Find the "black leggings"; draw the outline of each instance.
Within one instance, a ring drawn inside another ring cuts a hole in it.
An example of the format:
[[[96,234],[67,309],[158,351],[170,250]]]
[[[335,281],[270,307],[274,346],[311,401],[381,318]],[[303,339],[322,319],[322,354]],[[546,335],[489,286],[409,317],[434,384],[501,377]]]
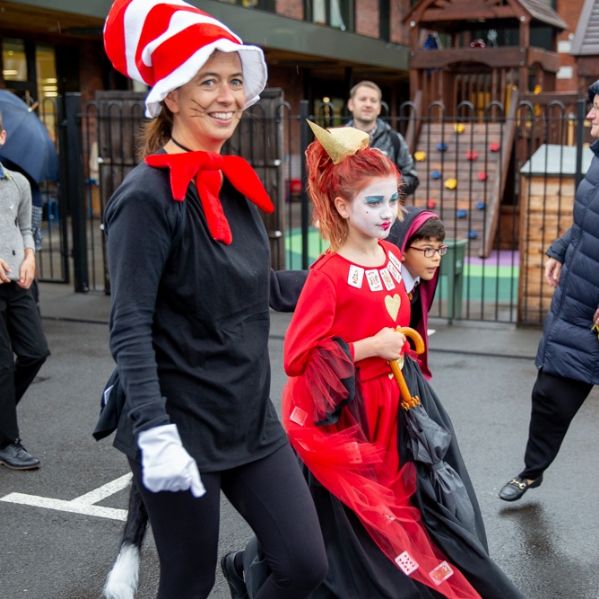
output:
[[[147,509],[160,559],[160,581],[157,599],[201,599],[207,597],[214,584],[218,545],[221,489],[231,503],[245,519],[256,534],[269,566],[271,574],[255,599],[298,599],[308,597],[324,578],[328,568],[326,554],[315,507],[297,461],[289,446],[285,445],[274,453],[260,460],[226,471],[200,474],[207,493],[197,500],[188,492],[150,492],[142,485],[140,464],[130,460],[132,470]]]

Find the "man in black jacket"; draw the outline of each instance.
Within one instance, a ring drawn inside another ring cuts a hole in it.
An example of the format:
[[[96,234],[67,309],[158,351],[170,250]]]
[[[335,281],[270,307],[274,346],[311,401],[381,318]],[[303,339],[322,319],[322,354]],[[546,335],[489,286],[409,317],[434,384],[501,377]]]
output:
[[[414,166],[414,162],[404,138],[380,118],[382,93],[378,85],[370,81],[362,81],[351,87],[348,108],[354,118],[347,124],[370,134],[370,147],[378,149],[394,161],[402,176],[403,187],[402,191],[406,196],[414,193],[419,184],[419,180]]]

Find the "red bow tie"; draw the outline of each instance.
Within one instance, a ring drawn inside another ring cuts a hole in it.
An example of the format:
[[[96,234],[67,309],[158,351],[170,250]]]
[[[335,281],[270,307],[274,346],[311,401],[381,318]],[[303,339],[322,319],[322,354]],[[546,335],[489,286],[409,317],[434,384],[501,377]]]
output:
[[[198,193],[210,233],[214,239],[228,245],[232,243],[232,234],[219,197],[222,181],[221,172],[226,176],[235,189],[267,213],[273,212],[274,206],[257,174],[248,162],[241,157],[224,155],[202,151],[194,151],[175,154],[152,154],[145,158],[146,164],[155,168],[170,168],[170,181],[173,198],[178,201],[183,201],[190,183],[194,176]]]

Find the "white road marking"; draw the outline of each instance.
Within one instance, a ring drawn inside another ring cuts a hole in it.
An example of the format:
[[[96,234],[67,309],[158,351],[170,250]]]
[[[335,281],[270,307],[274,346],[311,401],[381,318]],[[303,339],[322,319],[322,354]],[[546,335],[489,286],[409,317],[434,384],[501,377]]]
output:
[[[129,485],[132,477],[131,472],[125,475],[71,501],[78,503],[91,505],[97,503],[110,496],[120,491]]]
[[[122,521],[126,521],[127,510],[106,507],[93,505],[125,488],[132,478],[130,473],[70,501],[18,493],[12,493],[0,498],[0,501],[49,509]]]

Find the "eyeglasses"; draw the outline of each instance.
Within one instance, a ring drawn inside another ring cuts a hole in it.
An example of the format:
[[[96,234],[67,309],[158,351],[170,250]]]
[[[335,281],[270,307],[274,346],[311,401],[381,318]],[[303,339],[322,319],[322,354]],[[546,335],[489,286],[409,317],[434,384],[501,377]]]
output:
[[[438,248],[427,247],[425,248],[420,248],[413,246],[409,246],[408,250],[409,249],[413,249],[417,251],[423,252],[424,257],[429,258],[433,258],[437,252],[440,256],[444,256],[448,250],[448,246],[443,245]]]

